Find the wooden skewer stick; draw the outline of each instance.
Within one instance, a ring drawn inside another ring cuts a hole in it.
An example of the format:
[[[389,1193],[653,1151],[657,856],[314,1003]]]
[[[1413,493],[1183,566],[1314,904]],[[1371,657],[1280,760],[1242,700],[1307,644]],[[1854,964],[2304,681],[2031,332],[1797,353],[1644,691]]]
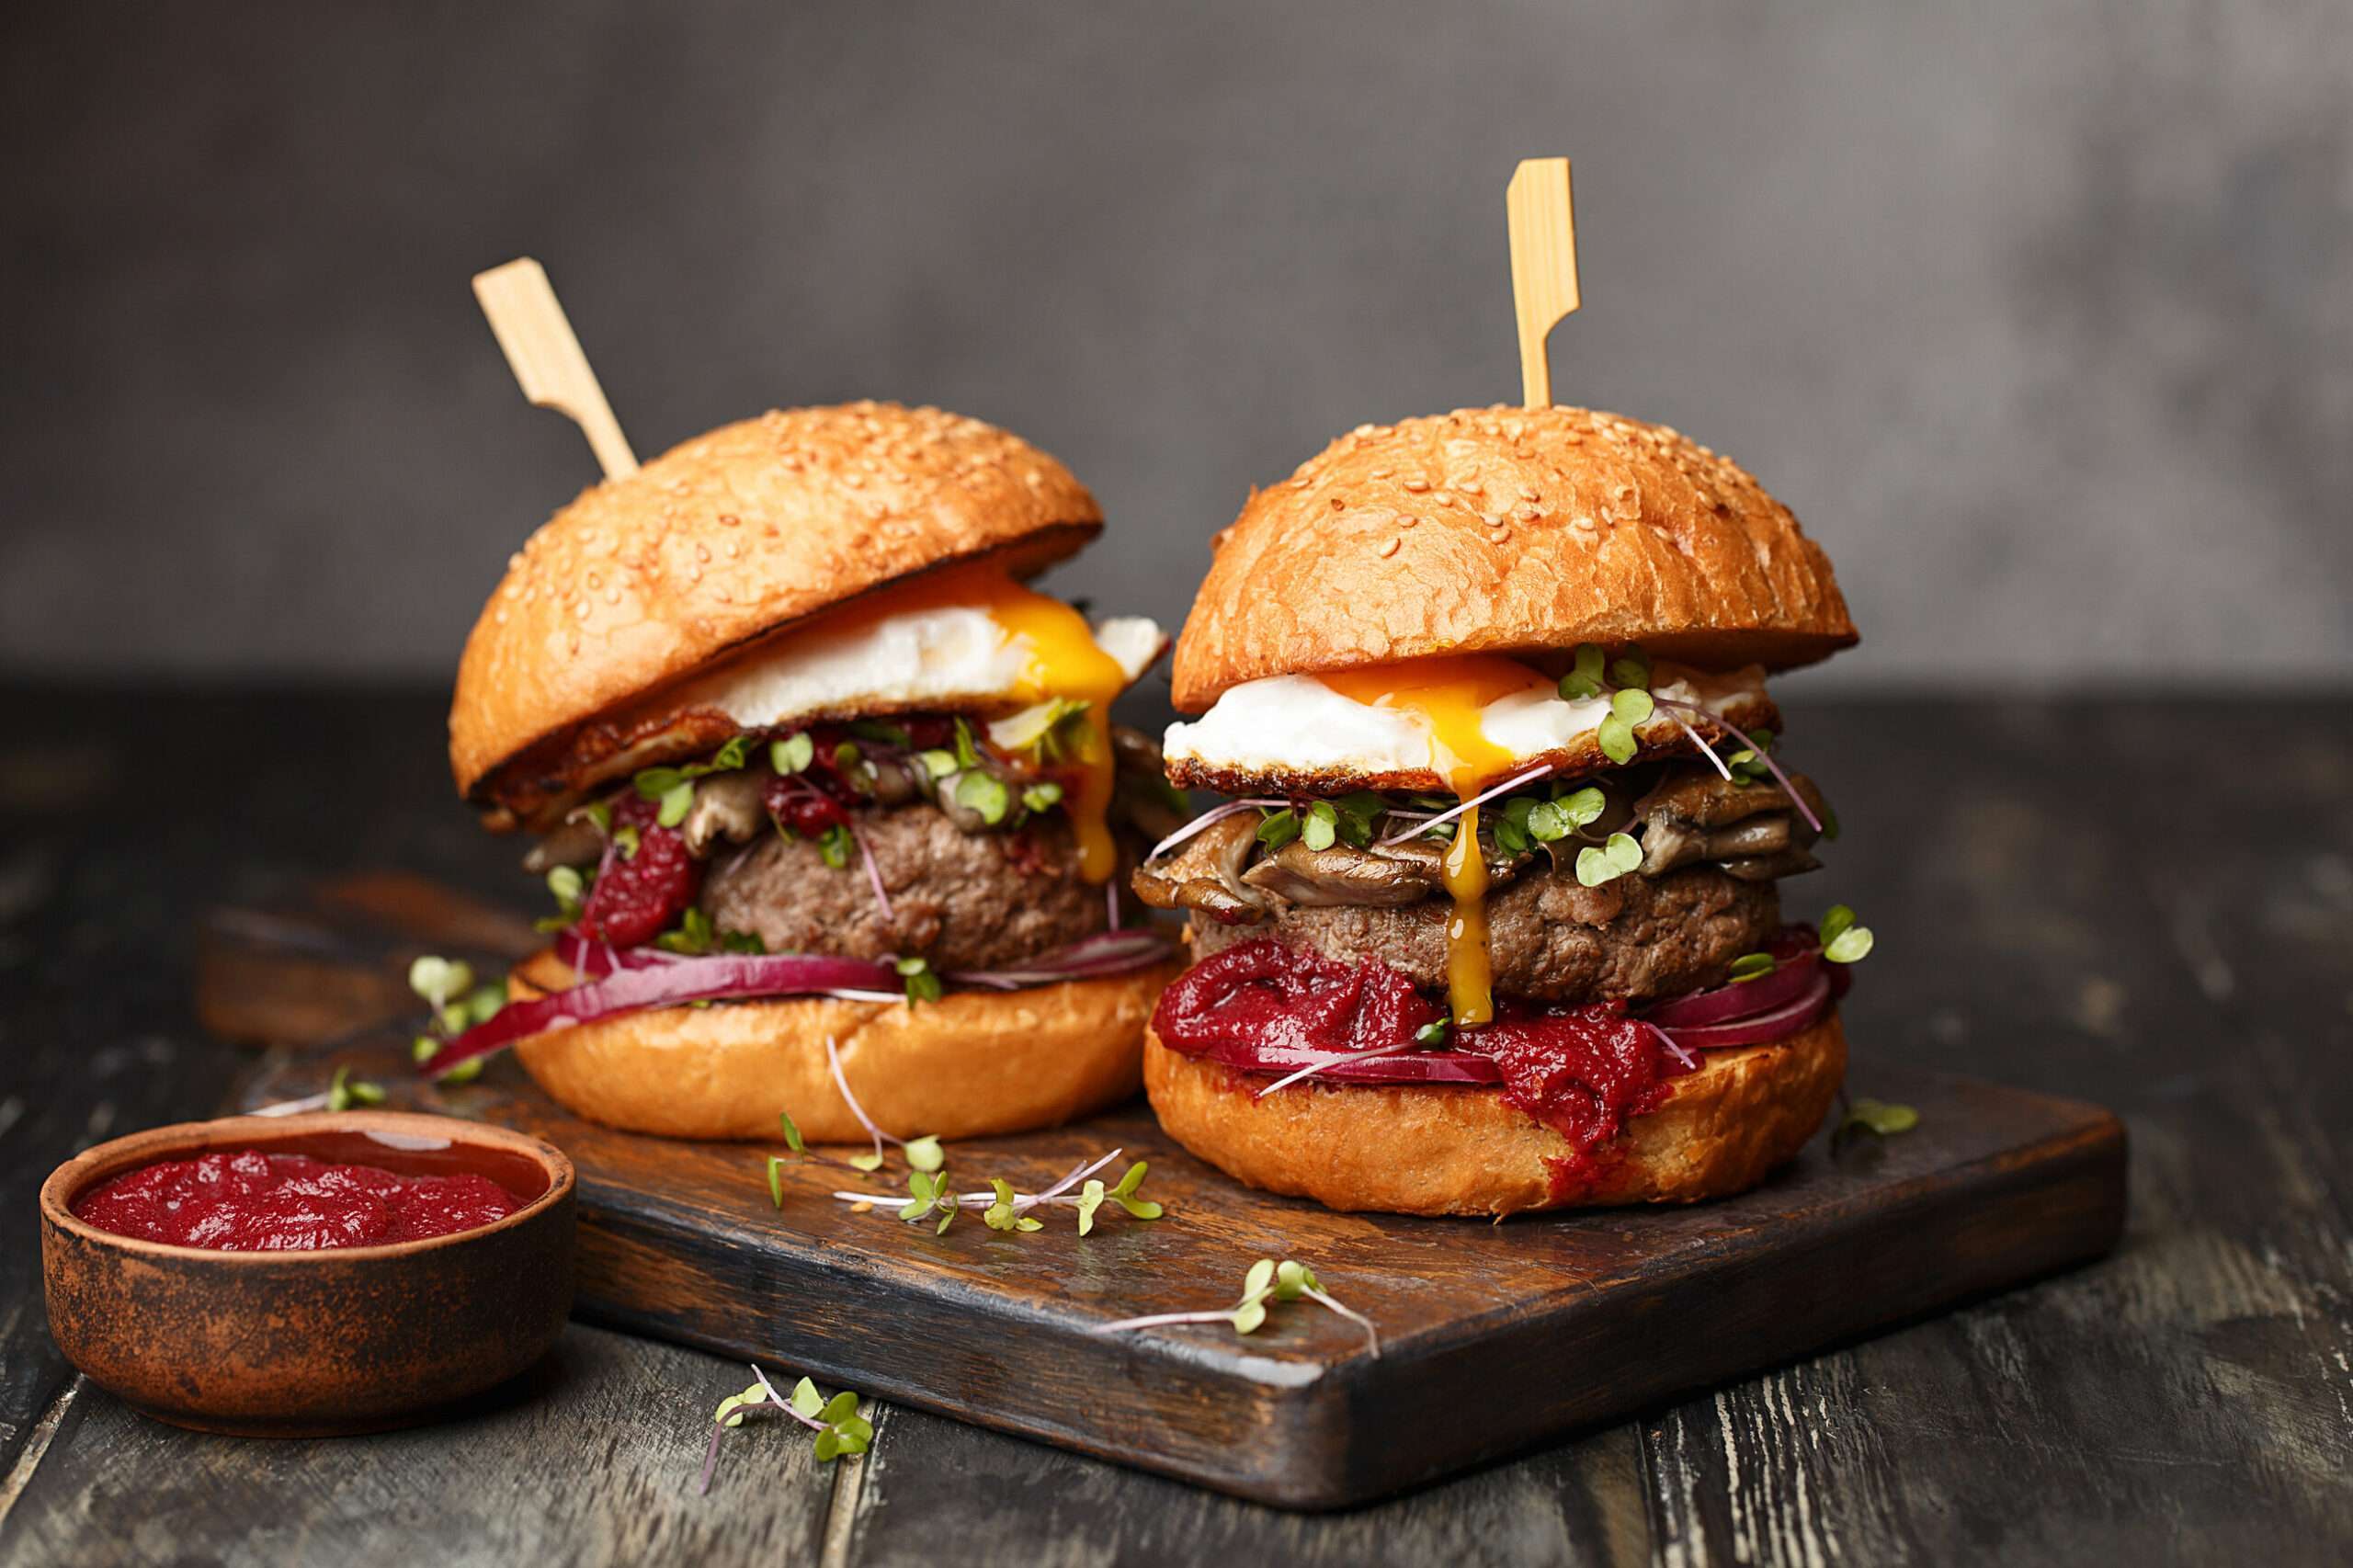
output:
[[[640,467],[539,261],[525,256],[474,276],[472,288],[525,396],[535,406],[555,409],[572,418],[582,429],[608,481],[633,473]]]
[[[1570,162],[1559,157],[1520,161],[1506,190],[1513,287],[1526,406],[1547,407],[1553,403],[1547,341],[1552,327],[1579,306]]]

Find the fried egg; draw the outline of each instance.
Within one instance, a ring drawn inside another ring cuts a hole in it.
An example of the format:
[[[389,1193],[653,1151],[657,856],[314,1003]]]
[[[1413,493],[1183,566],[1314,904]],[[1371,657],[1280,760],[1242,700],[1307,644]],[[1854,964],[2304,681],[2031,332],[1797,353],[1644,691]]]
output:
[[[1101,882],[1116,869],[1116,850],[1105,822],[1115,769],[1108,723],[1110,703],[1157,659],[1167,639],[1148,618],[1111,618],[1091,626],[1074,608],[984,568],[961,568],[933,574],[852,603],[696,682],[678,695],[681,707],[717,710],[745,731],[779,729],[803,720],[922,711],[975,711],[993,716],[991,737],[1010,751],[1035,738],[1042,711],[1058,703],[1084,703],[1085,739],[1064,763],[1074,775],[1067,805],[1084,876]]]
[[[1374,776],[1432,772],[1465,797],[1540,757],[1561,754],[1595,732],[1610,710],[1607,697],[1563,700],[1552,679],[1534,667],[1493,655],[1451,657],[1320,676],[1283,675],[1230,687],[1199,719],[1170,726],[1163,746],[1170,763],[1191,762],[1207,773]],[[1716,675],[1661,661],[1654,669],[1654,693],[1726,715],[1765,696],[1765,675],[1760,665]],[[1636,729],[1644,740],[1675,736],[1677,722],[1662,710]]]

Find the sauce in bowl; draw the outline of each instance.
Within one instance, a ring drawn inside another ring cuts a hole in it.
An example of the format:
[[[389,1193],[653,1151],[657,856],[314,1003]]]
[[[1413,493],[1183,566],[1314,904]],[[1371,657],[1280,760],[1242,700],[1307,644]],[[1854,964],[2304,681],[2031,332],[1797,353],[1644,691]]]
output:
[[[390,1244],[479,1229],[518,1210],[529,1201],[481,1173],[464,1170],[406,1175],[368,1164],[334,1163],[304,1153],[269,1153],[250,1148],[152,1164],[111,1176],[73,1199],[74,1217],[114,1234],[177,1245],[222,1251],[307,1251]]]

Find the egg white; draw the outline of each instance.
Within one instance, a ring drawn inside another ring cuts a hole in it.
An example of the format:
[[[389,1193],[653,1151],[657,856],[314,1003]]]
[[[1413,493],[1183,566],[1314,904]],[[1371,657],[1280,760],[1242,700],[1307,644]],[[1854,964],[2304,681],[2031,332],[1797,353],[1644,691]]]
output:
[[[1163,746],[1169,761],[1191,761],[1207,770],[1242,774],[1335,772],[1368,776],[1435,770],[1435,737],[1428,719],[1409,710],[1360,703],[1311,676],[1283,676],[1249,682],[1230,688],[1198,720],[1171,725]],[[1507,695],[1482,708],[1479,725],[1485,739],[1521,762],[1562,752],[1596,730],[1610,710],[1606,698],[1563,700],[1548,687]],[[1766,679],[1760,665],[1717,676],[1664,663],[1655,667],[1653,688],[1657,695],[1699,705],[1720,715],[1764,695]],[[1663,710],[1636,730],[1644,740],[1676,734],[1677,725]]]
[[[776,727],[812,716],[966,708],[1004,702],[1020,682],[1029,653],[983,608],[939,606],[891,615],[860,629],[803,634],[697,681],[681,695],[683,707],[715,709],[745,729]],[[1143,617],[1109,618],[1092,628],[1097,643],[1133,682],[1156,659],[1166,640],[1157,624]]]

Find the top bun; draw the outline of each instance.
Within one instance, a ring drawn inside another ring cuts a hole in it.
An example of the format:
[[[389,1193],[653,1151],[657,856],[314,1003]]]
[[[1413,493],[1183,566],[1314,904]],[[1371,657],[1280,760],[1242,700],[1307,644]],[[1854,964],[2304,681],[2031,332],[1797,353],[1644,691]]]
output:
[[[1175,648],[1172,695],[1180,711],[1204,711],[1226,688],[1251,680],[1461,653],[1518,653],[1639,642],[1652,653],[1705,668],[1787,667],[1816,661],[1859,640],[1826,558],[1790,513],[1739,466],[1668,428],[1586,409],[1501,406],[1361,427],[1337,440],[1274,489],[1254,493],[1235,523],[1217,537],[1212,565]]]
[[[461,793],[496,800],[505,776],[563,750],[572,733],[604,711],[853,597],[924,570],[991,556],[1025,576],[1074,552],[1101,529],[1101,513],[1090,493],[1054,459],[996,426],[935,409],[868,403],[772,412],[686,441],[628,476],[594,486],[548,521],[514,557],[463,649],[449,722],[451,767]]]

